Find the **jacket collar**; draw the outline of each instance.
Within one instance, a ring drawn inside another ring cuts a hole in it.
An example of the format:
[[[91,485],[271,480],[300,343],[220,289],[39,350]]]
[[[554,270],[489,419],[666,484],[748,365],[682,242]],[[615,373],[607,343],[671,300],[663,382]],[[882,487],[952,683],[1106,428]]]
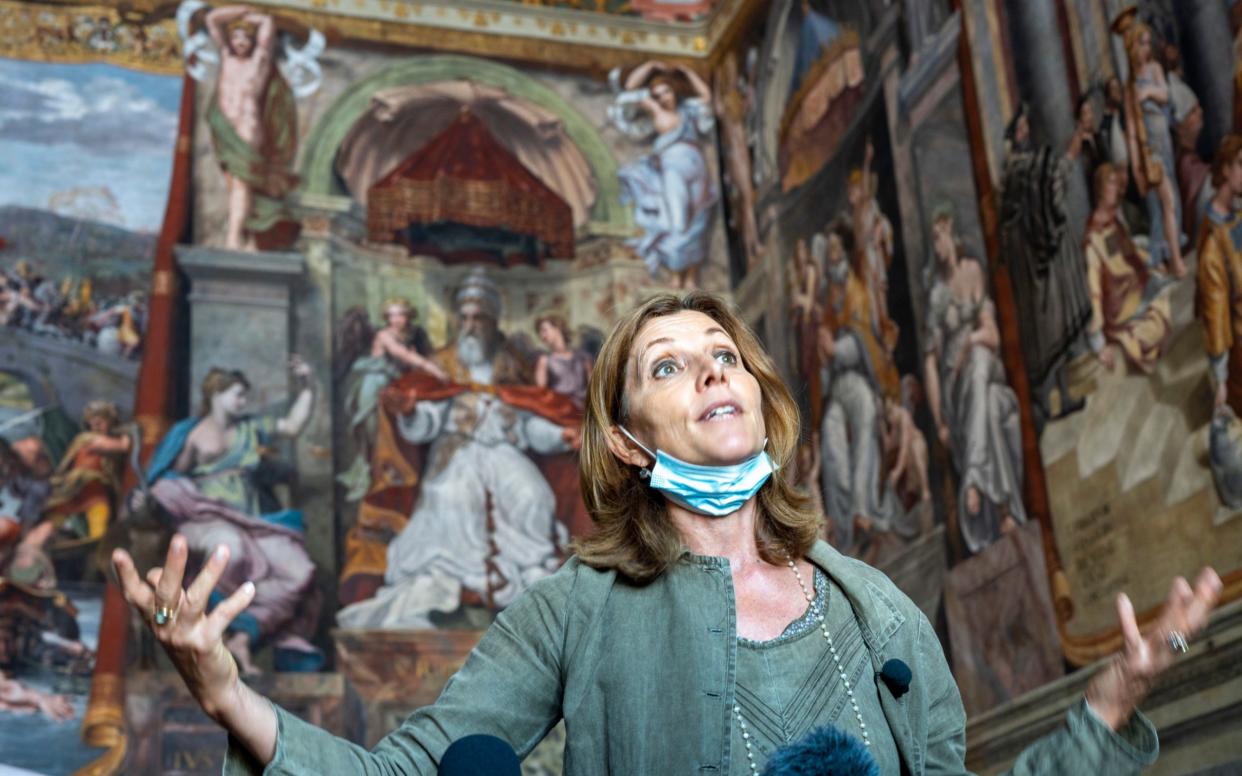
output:
[[[885,648],[893,634],[904,624],[906,619],[889,593],[870,579],[882,573],[857,560],[844,556],[825,542],[818,541],[807,556],[834,580],[850,601],[871,656],[873,668],[878,675],[887,659]],[[877,689],[882,708],[895,743],[909,773],[921,775],[924,771],[923,750],[916,743],[910,717],[911,710],[907,701],[908,695],[898,700],[884,682],[877,682]],[[897,655],[909,659],[912,655]]]
[[[892,597],[867,577],[881,573],[857,560],[845,556],[822,540],[816,542],[808,555],[810,559],[835,581],[851,601],[865,640],[873,655],[880,656],[894,632],[904,624],[905,618]]]

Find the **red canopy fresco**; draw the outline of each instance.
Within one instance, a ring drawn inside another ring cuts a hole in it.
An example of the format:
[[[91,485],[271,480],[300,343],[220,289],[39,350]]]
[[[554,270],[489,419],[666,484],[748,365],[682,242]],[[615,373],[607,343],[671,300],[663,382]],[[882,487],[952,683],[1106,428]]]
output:
[[[458,119],[373,185],[368,194],[368,229],[371,240],[404,243],[412,253],[435,255],[450,262],[498,261],[505,265],[527,262],[538,265],[547,257],[570,258],[574,248],[573,217],[570,205],[523,166],[519,160],[504,148],[472,112],[464,108]]]

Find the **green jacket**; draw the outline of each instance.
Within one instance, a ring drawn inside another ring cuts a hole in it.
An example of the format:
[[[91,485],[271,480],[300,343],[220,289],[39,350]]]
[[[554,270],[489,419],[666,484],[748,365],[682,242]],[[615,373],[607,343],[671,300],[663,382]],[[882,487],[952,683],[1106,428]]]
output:
[[[554,575],[538,583],[500,614],[434,705],[418,710],[369,752],[306,723],[276,706],[279,730],[275,757],[264,774],[434,774],[441,754],[455,738],[482,732],[508,740],[523,758],[562,717],[566,723],[565,776],[672,774],[728,774],[732,758],[745,755],[730,750],[736,651],[734,590],[728,560],[685,553],[677,563],[649,585],[636,586],[572,559]],[[924,615],[884,574],[819,542],[808,557],[839,584],[856,613],[876,671],[890,658],[905,660],[914,674],[909,691],[898,699],[880,682],[878,694],[908,774],[965,774],[965,715],[960,696],[936,636]],[[1065,726],[1030,746],[1015,763],[1013,774],[1133,774],[1154,760],[1159,746],[1152,725],[1138,713],[1122,733],[1113,733],[1080,702],[1069,714]],[[224,774],[258,773],[261,769],[231,740]]]

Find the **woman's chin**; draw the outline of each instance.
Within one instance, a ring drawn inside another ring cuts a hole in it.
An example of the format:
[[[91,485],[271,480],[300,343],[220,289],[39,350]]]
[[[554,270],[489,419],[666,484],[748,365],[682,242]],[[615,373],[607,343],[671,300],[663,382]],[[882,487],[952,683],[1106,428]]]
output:
[[[740,463],[752,457],[758,453],[762,445],[762,440],[755,440],[748,438],[736,439],[723,440],[705,447],[707,465],[732,465]]]

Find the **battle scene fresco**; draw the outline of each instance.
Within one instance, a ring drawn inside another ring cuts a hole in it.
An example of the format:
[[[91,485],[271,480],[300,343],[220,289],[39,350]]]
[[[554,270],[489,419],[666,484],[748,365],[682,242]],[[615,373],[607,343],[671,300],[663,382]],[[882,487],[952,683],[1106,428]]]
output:
[[[799,403],[804,425],[797,460],[783,470],[823,513],[822,538],[885,572],[926,614],[945,650],[970,715],[984,714],[1112,653],[1119,641],[1113,595],[1126,589],[1142,618],[1157,610],[1171,577],[1215,565],[1231,599],[1242,595],[1242,283],[1242,79],[1242,4],[1228,0],[772,0],[466,2],[455,12],[396,4],[336,11],[278,0],[251,5],[187,0],[133,8],[0,1],[0,639],[0,763],[43,773],[218,773],[224,734],[198,711],[119,594],[101,557],[124,545],[143,569],[157,564],[174,530],[187,537],[193,570],[222,542],[234,559],[209,605],[254,581],[255,603],[229,625],[225,642],[247,680],[299,715],[368,746],[435,697],[500,611],[563,563],[593,527],[580,494],[578,458],[587,388],[601,344],[620,314],[655,293],[704,289],[725,296],[759,335]],[[556,727],[523,766],[527,774],[560,774],[564,729]]]
[[[177,78],[135,72],[104,64],[44,64],[5,59],[0,60],[0,88],[4,93],[0,145],[6,163],[0,171],[0,375],[0,671],[0,746],[6,763],[40,771],[66,772],[89,763],[100,754],[78,738],[95,665],[105,578],[96,554],[107,532],[120,519],[122,476],[136,440],[131,411],[146,328],[152,256],[167,197],[181,86]]]

